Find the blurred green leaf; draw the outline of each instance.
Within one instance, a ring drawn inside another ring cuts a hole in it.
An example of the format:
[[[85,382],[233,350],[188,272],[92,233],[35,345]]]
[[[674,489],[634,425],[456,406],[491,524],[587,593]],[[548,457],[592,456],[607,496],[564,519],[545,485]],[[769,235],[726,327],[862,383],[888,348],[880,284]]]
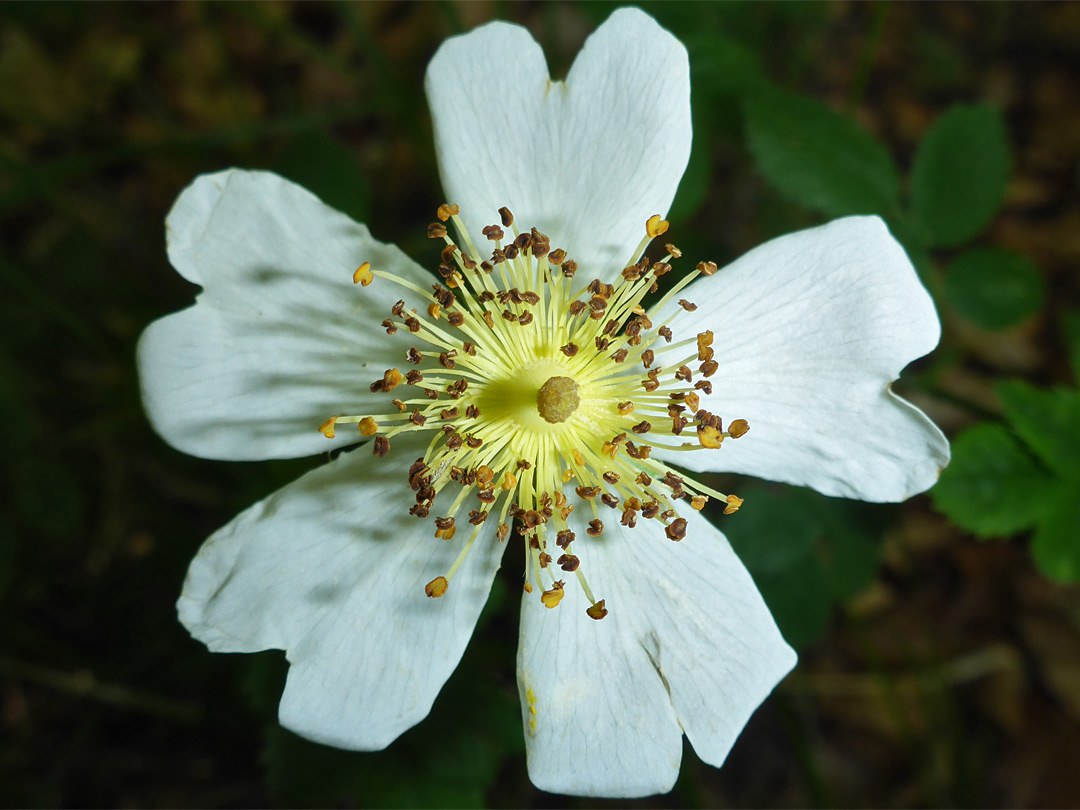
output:
[[[827,629],[832,610],[828,578],[818,558],[812,552],[794,560],[795,564],[782,571],[769,574],[755,575],[754,579],[784,638],[794,649],[801,649],[818,640]]]
[[[995,391],[1003,404],[1006,417],[1023,440],[1048,467],[1070,480],[1080,480],[1080,392],[1074,389],[1038,389],[1023,381],[1007,381],[996,386]]]
[[[680,181],[676,196],[668,213],[668,219],[676,223],[685,221],[694,215],[706,197],[712,183],[713,155],[712,145],[707,137],[695,137],[687,167]],[[702,132],[706,128],[695,126],[695,131]]]
[[[1031,553],[1036,566],[1048,578],[1058,582],[1068,583],[1080,580],[1080,503],[1075,486],[1063,483],[1057,487],[1054,505],[1040,520],[1032,540]]]
[[[371,194],[368,178],[353,153],[329,134],[318,130],[298,135],[280,157],[275,168],[280,174],[312,191],[327,204],[361,222],[369,220]]]
[[[888,151],[853,120],[812,99],[778,92],[763,92],[748,98],[745,106],[748,145],[759,170],[773,187],[794,203],[834,216],[876,213],[891,214],[899,206],[899,181],[896,167]]]
[[[27,455],[20,462],[15,472],[14,482],[15,500],[24,522],[50,539],[62,540],[74,537],[83,525],[85,502],[82,484],[69,465],[59,460],[35,455]]]
[[[1004,537],[1031,526],[1041,512],[1047,508],[1055,480],[1004,425],[983,423],[964,431],[952,443],[952,460],[930,493],[935,508],[949,517],[956,525],[981,537]]]
[[[1075,377],[1080,379],[1080,310],[1064,313],[1062,324],[1071,366]]]
[[[1002,329],[1014,325],[1041,309],[1045,290],[1043,280],[1034,264],[1025,257],[1002,249],[984,248],[964,252],[951,262],[946,277],[945,290],[949,300],[958,313],[976,325],[988,329]]]
[[[736,517],[726,519],[723,525],[735,550],[754,578],[787,641],[798,649],[814,641],[826,630],[834,602],[850,598],[872,580],[876,570],[880,546],[878,538],[868,531],[866,521],[855,514],[849,502],[825,497],[807,489],[792,487],[774,488],[764,485],[752,485],[741,491],[746,501]]]
[[[911,204],[913,213],[930,245],[941,247],[955,246],[973,238],[987,226],[1001,205],[1010,171],[1009,144],[1002,115],[997,109],[983,105],[957,105],[938,118],[922,140],[915,156],[911,178]]]

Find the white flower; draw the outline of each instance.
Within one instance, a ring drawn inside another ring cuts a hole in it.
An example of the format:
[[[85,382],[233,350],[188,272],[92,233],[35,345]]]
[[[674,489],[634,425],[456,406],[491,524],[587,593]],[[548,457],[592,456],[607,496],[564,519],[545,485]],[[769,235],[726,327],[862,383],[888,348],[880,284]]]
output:
[[[215,651],[285,650],[291,665],[280,707],[281,724],[313,740],[350,749],[379,750],[423,718],[463,652],[508,543],[528,546],[517,671],[532,782],[547,791],[626,798],[668,791],[677,777],[684,732],[703,761],[720,766],[750,714],[795,663],[751,580],[721,533],[697,513],[707,498],[739,502],[665,466],[746,473],[872,501],[901,500],[930,486],[949,457],[946,440],[923,414],[888,390],[906,364],[935,347],[938,319],[904,252],[876,217],[853,217],[771,241],[719,272],[702,262],[703,277],[659,300],[646,293],[680,252],[671,245],[638,262],[673,198],[690,150],[689,70],[684,47],[640,10],[618,11],[590,37],[564,84],[550,81],[542,52],[523,28],[496,22],[445,42],[431,62],[427,81],[443,182],[450,201],[429,233],[448,242],[440,280],[301,188],[267,172],[229,171],[201,177],[180,196],[167,221],[169,258],[180,274],[203,288],[194,306],[151,324],[138,347],[145,405],[157,431],[180,450],[208,458],[239,460],[309,456],[375,436],[247,510],[208,540],[192,563],[178,608],[185,627]]]

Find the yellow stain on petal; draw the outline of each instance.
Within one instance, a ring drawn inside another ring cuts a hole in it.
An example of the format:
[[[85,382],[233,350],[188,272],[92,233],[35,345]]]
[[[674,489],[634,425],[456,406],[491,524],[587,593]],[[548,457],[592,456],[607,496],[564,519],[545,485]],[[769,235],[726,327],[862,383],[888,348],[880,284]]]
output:
[[[536,733],[537,713],[536,702],[537,704],[537,697],[532,689],[528,689],[526,693],[526,700],[528,705],[529,717],[529,723],[528,732],[531,737],[535,737]]]

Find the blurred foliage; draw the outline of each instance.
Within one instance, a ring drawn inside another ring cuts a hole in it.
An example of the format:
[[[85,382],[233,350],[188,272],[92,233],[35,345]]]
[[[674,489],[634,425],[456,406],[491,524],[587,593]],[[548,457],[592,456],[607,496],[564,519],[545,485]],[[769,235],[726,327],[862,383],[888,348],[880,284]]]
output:
[[[12,620],[0,632],[0,803],[7,805],[585,806],[597,803],[541,794],[526,779],[514,670],[520,561],[509,555],[476,636],[429,718],[381,753],[347,754],[300,740],[272,723],[286,668],[282,655],[211,656],[179,627],[172,606],[188,562],[203,536],[319,460],[225,465],[184,457],[153,436],[142,415],[132,357],[139,332],[150,320],[190,304],[195,290],[167,267],[162,222],[175,196],[196,174],[232,165],[279,170],[432,267],[438,257],[423,231],[441,197],[422,85],[426,62],[444,37],[497,17],[527,25],[544,47],[554,75],[563,76],[584,39],[616,3],[285,3],[153,5],[8,3],[0,6],[0,405],[5,507],[0,513],[0,602]],[[954,438],[954,460],[931,495],[893,506],[854,504],[790,487],[725,479],[747,502],[721,523],[801,657],[799,668],[753,718],[722,771],[703,766],[688,748],[676,791],[638,806],[1071,806],[1080,801],[1080,596],[1080,574],[1080,286],[1075,269],[1080,256],[1080,5],[808,3],[644,4],[690,51],[695,135],[690,164],[669,217],[683,251],[723,262],[776,235],[845,214],[879,214],[907,248],[943,317],[942,346],[906,371],[898,386]]]

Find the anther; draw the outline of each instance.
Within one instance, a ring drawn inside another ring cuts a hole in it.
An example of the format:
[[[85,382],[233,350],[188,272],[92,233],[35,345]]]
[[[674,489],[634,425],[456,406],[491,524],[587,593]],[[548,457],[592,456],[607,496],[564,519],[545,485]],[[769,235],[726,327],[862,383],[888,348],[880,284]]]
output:
[[[354,284],[358,283],[362,286],[367,286],[371,284],[374,278],[370,268],[371,266],[369,262],[364,262],[354,271],[353,278]]]
[[[448,581],[444,576],[439,576],[428,583],[425,587],[425,593],[430,598],[436,598],[441,597],[446,593],[448,586]]]

